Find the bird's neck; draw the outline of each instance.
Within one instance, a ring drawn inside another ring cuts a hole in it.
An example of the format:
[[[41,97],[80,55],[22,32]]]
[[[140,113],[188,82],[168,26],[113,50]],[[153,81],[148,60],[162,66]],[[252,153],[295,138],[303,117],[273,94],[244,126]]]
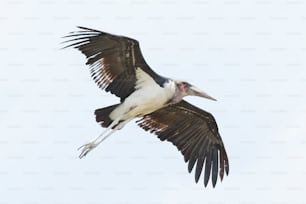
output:
[[[183,99],[183,97],[187,96],[188,95],[184,92],[181,92],[176,86],[175,89],[174,94],[169,103],[171,104],[175,104],[179,102]]]

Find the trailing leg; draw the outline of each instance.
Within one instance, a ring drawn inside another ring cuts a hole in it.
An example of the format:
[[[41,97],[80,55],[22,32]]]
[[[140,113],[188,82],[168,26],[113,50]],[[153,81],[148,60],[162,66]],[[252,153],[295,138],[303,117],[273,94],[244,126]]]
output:
[[[121,116],[115,120],[108,126],[106,130],[102,132],[99,136],[92,141],[86,144],[77,149],[80,150],[81,148],[81,153],[79,156],[79,158],[82,158],[86,156],[90,151],[96,147],[107,138],[117,130],[121,129],[126,123],[130,121],[131,120],[128,120],[120,122],[120,119],[123,117]],[[105,134],[108,132],[109,132],[106,136]],[[103,137],[104,134],[105,136]],[[113,128],[115,129],[112,129]]]

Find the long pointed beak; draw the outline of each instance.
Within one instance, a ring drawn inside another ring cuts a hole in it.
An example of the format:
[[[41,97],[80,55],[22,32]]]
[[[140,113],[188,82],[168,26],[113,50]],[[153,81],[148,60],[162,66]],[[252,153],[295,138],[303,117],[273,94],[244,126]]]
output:
[[[191,95],[198,96],[212,100],[217,101],[217,100],[206,93],[200,89],[194,86],[191,86],[190,89],[192,93],[191,94]]]

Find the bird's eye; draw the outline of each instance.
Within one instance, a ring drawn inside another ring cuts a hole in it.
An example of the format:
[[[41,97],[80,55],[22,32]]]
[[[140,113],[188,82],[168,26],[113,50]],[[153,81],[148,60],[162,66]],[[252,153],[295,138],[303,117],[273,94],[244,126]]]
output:
[[[183,82],[179,84],[179,87],[180,91],[185,92],[186,90],[186,84],[187,83]]]
[[[188,86],[188,83],[184,82],[183,81],[182,85],[186,90]]]

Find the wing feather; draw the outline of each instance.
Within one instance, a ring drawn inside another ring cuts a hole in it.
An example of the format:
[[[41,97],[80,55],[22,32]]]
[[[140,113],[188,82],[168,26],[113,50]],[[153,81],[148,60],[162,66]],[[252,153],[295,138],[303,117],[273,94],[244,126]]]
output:
[[[218,173],[218,152],[216,148],[214,148],[212,154],[212,178],[213,186],[215,186],[217,181]]]
[[[199,179],[203,168],[205,157],[206,151],[204,149],[200,149],[198,153],[197,163],[196,166],[195,176],[195,180],[197,183]]]
[[[143,57],[140,49],[138,41],[131,38],[111,34],[97,30],[83,27],[79,27],[80,31],[74,32],[64,37],[70,38],[63,43],[71,43],[63,48],[72,47],[78,49],[86,56],[87,60],[86,64],[90,66],[90,70],[91,76],[98,86],[100,88],[121,98],[121,102],[135,90],[135,85],[137,80],[135,71],[138,67],[147,73],[161,86],[167,79],[162,77],[157,74],[148,66]]]
[[[206,187],[208,183],[210,175],[211,169],[211,154],[212,152],[210,151],[208,152],[207,152],[205,164],[205,168],[204,181],[204,186]]]
[[[201,144],[205,138],[203,137],[199,137],[196,142],[192,145],[194,147],[190,148],[189,148],[191,152],[191,157],[188,164],[188,171],[191,172],[196,162],[199,158],[199,154],[201,151]],[[198,179],[196,179],[196,182],[198,182]]]
[[[191,172],[196,163],[195,174],[195,181],[198,182],[202,171],[204,174],[204,186],[206,187],[211,177],[213,187],[215,187],[219,173],[221,182],[225,173],[228,174],[229,170],[228,159],[220,134],[219,134],[217,125],[214,118],[211,114],[192,105],[183,100],[177,104],[171,105],[144,116],[144,117],[137,122],[140,127],[157,135],[159,139],[163,141],[166,140],[174,144],[183,155],[185,162],[188,162],[188,171]]]

